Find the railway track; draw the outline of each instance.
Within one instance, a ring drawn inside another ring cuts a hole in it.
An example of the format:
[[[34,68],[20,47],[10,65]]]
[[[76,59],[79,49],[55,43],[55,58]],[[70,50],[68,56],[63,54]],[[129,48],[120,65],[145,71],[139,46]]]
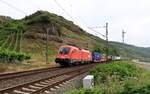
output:
[[[43,79],[49,76],[50,75],[52,75],[52,73],[59,72],[59,70],[62,70],[63,68],[58,67],[56,68],[47,68],[35,70],[27,71],[12,73],[10,73],[0,74],[0,90],[3,89],[8,88],[6,87],[11,87],[15,85],[17,85],[28,82],[29,81],[34,81],[36,79]]]
[[[45,72],[52,71],[60,69],[60,67],[56,67],[52,68],[46,68],[33,70],[27,71],[18,72],[8,73],[1,73],[0,76],[0,82],[2,80],[6,80],[20,77],[25,76],[32,75]]]
[[[74,67],[66,69],[63,69],[63,72],[61,69],[61,72],[57,72],[56,74],[50,76],[43,79],[35,79],[34,81],[30,81],[25,83],[16,85],[0,90],[0,94],[44,94],[48,93],[48,94],[52,91],[49,89],[53,88],[57,88],[57,86],[62,84],[62,83],[71,79],[77,76],[85,73],[89,71],[88,70],[92,67],[96,65],[94,64],[91,64],[82,66],[76,67]]]

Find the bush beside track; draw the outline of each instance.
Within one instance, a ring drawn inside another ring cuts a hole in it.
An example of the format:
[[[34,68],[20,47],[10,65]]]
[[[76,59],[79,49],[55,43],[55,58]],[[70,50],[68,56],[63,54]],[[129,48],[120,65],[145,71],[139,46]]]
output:
[[[91,74],[95,76],[95,87],[91,89],[83,89],[83,88],[79,90],[74,90],[67,93],[68,94],[150,94],[150,73],[147,71],[139,67],[134,64],[130,63],[127,63],[130,61],[115,61],[114,63],[104,64],[99,65],[95,68],[90,71],[90,75]]]
[[[30,59],[30,56],[23,53],[12,51],[10,51],[6,49],[1,49],[0,47],[0,61],[5,62],[12,62],[21,61],[25,60]]]

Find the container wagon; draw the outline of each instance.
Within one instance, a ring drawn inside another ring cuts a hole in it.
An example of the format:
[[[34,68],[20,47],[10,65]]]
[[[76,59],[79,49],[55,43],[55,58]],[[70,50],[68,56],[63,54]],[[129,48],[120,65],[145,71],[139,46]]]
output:
[[[102,54],[98,52],[93,52],[92,55],[92,62],[101,62],[102,56]]]

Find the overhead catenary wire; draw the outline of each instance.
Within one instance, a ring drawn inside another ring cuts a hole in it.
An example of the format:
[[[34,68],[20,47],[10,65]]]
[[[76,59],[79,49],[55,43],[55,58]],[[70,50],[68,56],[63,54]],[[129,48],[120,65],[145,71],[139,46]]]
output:
[[[58,4],[60,3],[56,1],[58,0],[54,0],[58,7],[62,9],[74,22],[75,20],[64,8],[60,5],[62,4]]]
[[[76,21],[80,21],[76,18],[72,17],[73,16],[69,14],[71,13],[69,13],[65,10],[66,9],[62,7],[60,3],[56,0],[54,0],[58,7],[65,12],[67,16],[69,16],[72,20],[74,22],[78,24],[78,25],[80,24]],[[87,27],[87,26],[86,25],[86,27]]]
[[[12,8],[21,13],[25,15],[26,15],[26,13],[18,8],[3,0],[0,0],[0,2],[1,2]],[[60,3],[59,5],[59,1],[58,3],[57,0],[54,0],[58,7],[62,9],[74,22],[76,20],[62,7]],[[85,26],[92,31],[97,33],[104,37],[107,37],[105,35],[101,34],[101,33],[96,31],[96,30],[93,29],[88,27],[85,25]],[[96,28],[100,28],[98,27],[93,27]],[[85,22],[83,23],[85,24]],[[39,8],[39,7],[38,6],[38,8]]]
[[[100,34],[101,36],[106,38],[107,37],[103,34],[93,29],[94,28],[104,28],[106,26],[101,27],[101,26],[92,27],[88,27],[86,23],[83,19],[80,18],[80,19],[87,29],[89,29],[94,32]],[[74,18],[61,6],[59,7],[63,8],[61,9],[65,11],[65,13],[69,14],[69,15],[74,21]],[[56,1],[57,4],[60,5],[56,0],[53,1]]]
[[[94,32],[95,32],[106,38],[106,36],[99,32],[89,27],[87,28],[89,29]]]
[[[85,21],[84,21],[84,19],[81,19],[82,22],[88,30],[89,29],[94,32],[100,34],[101,36],[106,38],[106,36],[103,34],[99,32],[97,30],[95,30],[96,28],[104,28],[105,26],[102,27],[102,26],[88,27]],[[94,29],[95,28],[95,29]]]
[[[76,20],[61,6],[61,4],[58,4],[60,3],[56,1],[58,0],[54,0],[55,2],[58,6],[59,7],[70,17],[74,22]],[[99,32],[98,32],[95,30],[91,28],[87,27],[87,24],[86,26],[85,22],[81,22],[84,24],[85,24],[86,28],[90,29],[90,30],[99,34],[104,37],[106,37],[106,36]]]
[[[94,29],[99,28],[105,28],[105,26],[101,27],[103,26],[97,26],[93,27],[89,27],[92,28],[96,28]]]
[[[41,7],[33,2],[34,1],[30,0],[30,5],[32,2],[32,6],[35,6],[39,11],[41,8]]]
[[[3,1],[5,0],[0,0],[0,2],[1,2],[10,7],[11,8],[12,8],[21,13],[25,15],[26,15],[26,13],[20,9],[7,2],[5,1],[7,0]]]
[[[61,5],[57,0],[54,0],[58,7],[66,13],[68,17],[69,16],[73,21],[76,21],[76,19],[69,14]],[[101,35],[101,36],[106,38],[106,36],[105,35],[101,33],[96,31],[97,30],[92,29],[93,27],[88,27],[87,26],[85,22],[81,22],[85,25],[86,28],[92,31]],[[103,28],[99,26],[100,27],[95,27],[93,28]]]

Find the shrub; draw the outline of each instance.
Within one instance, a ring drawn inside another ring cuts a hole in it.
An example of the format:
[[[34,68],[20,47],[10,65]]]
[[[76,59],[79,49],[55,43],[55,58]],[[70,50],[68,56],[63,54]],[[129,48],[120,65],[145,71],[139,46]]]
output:
[[[145,85],[147,86],[136,88],[138,87],[131,87],[130,85],[126,85],[124,91],[119,94],[150,94],[150,85]]]
[[[10,62],[21,61],[25,60],[30,59],[30,56],[26,54],[22,53],[19,53],[14,51],[10,51],[6,49],[1,49],[0,47],[0,61],[6,62]]]
[[[135,78],[139,76],[140,74],[140,69],[135,66],[136,65],[120,62],[116,63],[114,63],[106,64],[98,65],[98,66],[89,72],[92,74],[93,74],[96,80],[96,83],[100,83],[98,84],[106,82],[110,80],[117,80],[122,81],[126,79],[133,78]]]
[[[104,94],[100,88],[94,87],[96,88],[88,89],[83,89],[83,88],[78,90],[74,90],[70,92],[66,93],[67,94]]]

